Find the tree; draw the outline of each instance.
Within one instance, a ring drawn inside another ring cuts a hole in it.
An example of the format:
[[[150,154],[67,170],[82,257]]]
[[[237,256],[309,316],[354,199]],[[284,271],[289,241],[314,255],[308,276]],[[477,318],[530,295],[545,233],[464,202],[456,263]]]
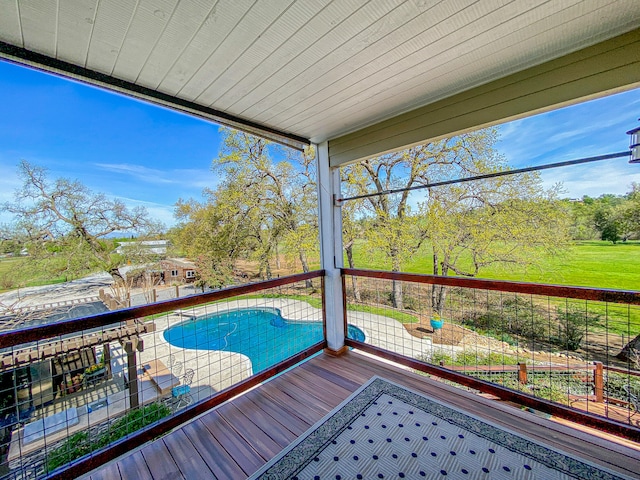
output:
[[[467,177],[505,170],[506,162],[492,149],[498,137],[495,129],[485,129],[389,154],[345,168],[346,181],[360,193],[377,192],[383,195],[367,198],[368,215],[372,218],[372,227],[364,233],[368,247],[383,250],[390,262],[392,271],[399,271],[404,263],[421,248],[426,245],[431,251],[433,274],[476,276],[482,268],[494,263],[534,263],[541,251],[550,252],[562,247],[566,239],[567,226],[564,211],[556,200],[557,190],[544,191],[536,174],[508,176],[441,187],[429,187],[423,191],[424,200],[410,203],[408,190],[390,195],[383,194],[389,190],[412,188],[454,178]],[[445,298],[445,288],[433,287],[432,307],[440,312]],[[401,282],[394,282],[392,300],[394,307],[404,308]]]
[[[259,253],[261,266],[270,278],[269,262],[279,242],[283,242],[286,249],[296,255],[302,266],[304,273],[309,271],[308,254],[318,252],[316,208],[317,202],[314,163],[315,153],[310,149],[300,155],[292,150],[280,150],[275,153],[286,155],[288,161],[274,162],[271,155],[272,148],[278,148],[268,141],[242,132],[226,129],[222,131],[224,138],[222,153],[213,163],[214,170],[223,174],[227,180],[222,184],[228,193],[218,192],[219,201],[239,191],[244,202],[235,203],[234,208],[242,207],[252,214],[244,217],[253,221],[253,238],[257,243],[255,251]]]
[[[194,260],[201,280],[214,288],[222,287],[230,282],[233,272],[233,263],[246,248],[251,234],[250,229],[250,223],[242,221],[242,212],[229,206],[233,198],[217,203],[216,193],[209,191],[207,195],[208,200],[204,202],[188,201],[179,201],[176,207],[175,215],[180,223],[168,233],[174,244],[180,246],[182,253]]]
[[[594,214],[594,224],[596,228],[600,233],[600,236],[603,241],[611,241],[614,245],[620,238],[622,228],[618,214],[618,213],[614,207],[606,205],[598,207]]]
[[[341,208],[342,224],[342,235],[343,247],[345,251],[349,268],[355,268],[354,257],[354,248],[358,239],[362,238],[365,230],[363,223],[358,217],[362,217],[363,205],[363,200],[359,199],[355,199],[344,203]],[[341,180],[344,187],[342,187],[342,197],[350,197],[357,194],[355,190],[349,191],[350,184],[344,176],[344,170]],[[353,294],[356,301],[361,301],[361,296],[356,275],[351,275]]]
[[[279,246],[284,248],[286,254],[297,257],[306,273],[310,270],[309,257],[319,252],[317,229],[315,172],[313,166],[314,152],[309,150],[300,155],[291,151],[284,151],[267,141],[241,132],[223,129],[223,147],[219,157],[213,161],[213,169],[222,175],[222,181],[216,189],[205,189],[206,202],[200,204],[193,202],[181,202],[178,206],[178,212],[185,221],[180,225],[182,232],[176,236],[193,258],[205,257],[210,265],[216,264],[215,271],[230,270],[233,261],[242,254],[258,260],[260,274],[268,278],[272,277],[271,263]],[[289,160],[273,161],[275,156]]]
[[[19,166],[19,172],[23,182],[22,188],[15,193],[15,202],[4,204],[3,209],[15,215],[14,230],[24,241],[29,253],[29,261],[37,267],[55,275],[63,274],[73,276],[98,271],[106,271],[117,282],[125,282],[119,268],[125,261],[123,256],[113,253],[115,246],[109,236],[119,232],[134,232],[140,236],[160,232],[161,226],[150,219],[144,208],[140,207],[129,209],[120,200],[107,198],[104,194],[93,192],[76,180],[59,178],[52,182],[48,180],[46,169],[22,161]]]
[[[640,233],[640,184],[633,182],[631,185],[631,191],[626,194],[624,203],[619,208],[620,212],[619,213],[620,222],[623,232],[623,238],[625,240],[634,235],[636,239]]]
[[[594,224],[594,218],[595,199],[585,195],[579,200],[574,200],[564,199],[563,202],[571,215],[570,237],[574,240],[596,240],[601,236]]]

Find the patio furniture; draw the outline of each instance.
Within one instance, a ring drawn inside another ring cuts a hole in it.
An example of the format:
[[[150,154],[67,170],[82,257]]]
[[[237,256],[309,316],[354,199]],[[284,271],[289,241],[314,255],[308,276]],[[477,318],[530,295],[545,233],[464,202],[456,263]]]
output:
[[[180,381],[166,366],[163,362],[157,359],[153,359],[143,364],[144,374],[149,377],[153,384],[154,383],[161,395],[165,395],[171,392],[173,388],[179,385]]]
[[[174,408],[177,409],[183,406],[187,406],[192,402],[192,398],[190,392],[191,388],[191,384],[195,373],[193,369],[190,368],[185,371],[185,373],[182,378],[182,383],[172,389],[172,396],[175,400]]]
[[[183,366],[182,362],[181,362],[175,358],[177,357],[173,354],[169,354],[169,368],[172,374],[176,376],[180,376]]]

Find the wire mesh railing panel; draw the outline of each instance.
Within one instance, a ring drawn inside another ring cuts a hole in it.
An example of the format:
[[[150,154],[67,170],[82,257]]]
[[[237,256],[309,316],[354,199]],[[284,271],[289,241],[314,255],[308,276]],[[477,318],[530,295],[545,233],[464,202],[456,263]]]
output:
[[[47,326],[34,327],[39,330],[10,332],[0,335],[0,444],[3,474],[0,478],[38,478],[82,457],[95,454],[115,441],[135,435],[145,427],[172,416],[179,416],[187,409],[263,372],[268,374],[274,366],[324,342],[321,272],[311,278],[276,281],[273,287],[239,287],[236,295],[214,300],[210,296],[194,297],[172,307],[174,301],[134,311],[146,313],[95,328],[95,318],[75,320],[62,326],[63,333],[52,335]],[[106,314],[105,318],[130,317],[128,309]],[[93,322],[91,328],[83,328],[83,322]],[[39,331],[44,338],[37,340]]]
[[[636,427],[640,426],[638,397],[640,393],[640,308],[637,295],[629,292],[619,295],[612,291],[600,291],[593,289],[576,290],[573,299],[574,290],[544,286],[544,291],[557,292],[557,296],[537,294],[536,285],[517,284],[501,283],[466,279],[457,287],[455,279],[439,284],[439,277],[394,274],[357,271],[364,274],[346,275],[347,321],[363,330],[366,343],[404,356],[448,369],[539,398],[598,415]],[[612,301],[593,300],[602,297]]]

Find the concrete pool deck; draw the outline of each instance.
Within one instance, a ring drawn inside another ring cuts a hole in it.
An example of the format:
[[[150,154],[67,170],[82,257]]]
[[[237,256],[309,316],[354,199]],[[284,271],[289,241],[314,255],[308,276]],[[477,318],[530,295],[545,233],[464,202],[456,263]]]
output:
[[[195,402],[206,398],[214,393],[229,387],[251,376],[252,372],[251,360],[246,356],[239,353],[211,350],[187,349],[175,346],[165,340],[163,332],[183,321],[239,308],[277,308],[285,319],[299,321],[322,322],[322,311],[303,301],[281,298],[250,298],[217,303],[195,308],[178,310],[155,319],[156,331],[142,336],[145,347],[139,356],[141,364],[157,358],[169,365],[168,359],[172,356],[184,365],[178,377],[191,368],[195,373],[191,388],[191,394]],[[364,332],[367,343],[413,357],[431,355],[431,339],[419,339],[410,335],[400,322],[390,318],[365,312],[349,311],[347,315],[349,323],[359,328]]]

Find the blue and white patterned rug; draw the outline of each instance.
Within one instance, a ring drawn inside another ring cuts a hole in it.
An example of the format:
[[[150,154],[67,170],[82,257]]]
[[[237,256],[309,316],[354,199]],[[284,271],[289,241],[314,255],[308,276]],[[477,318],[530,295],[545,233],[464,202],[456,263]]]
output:
[[[333,411],[253,475],[251,479],[302,479],[323,480],[372,479],[511,479],[592,479],[610,480],[627,478],[547,447],[518,435],[482,421],[381,378],[373,377]]]

